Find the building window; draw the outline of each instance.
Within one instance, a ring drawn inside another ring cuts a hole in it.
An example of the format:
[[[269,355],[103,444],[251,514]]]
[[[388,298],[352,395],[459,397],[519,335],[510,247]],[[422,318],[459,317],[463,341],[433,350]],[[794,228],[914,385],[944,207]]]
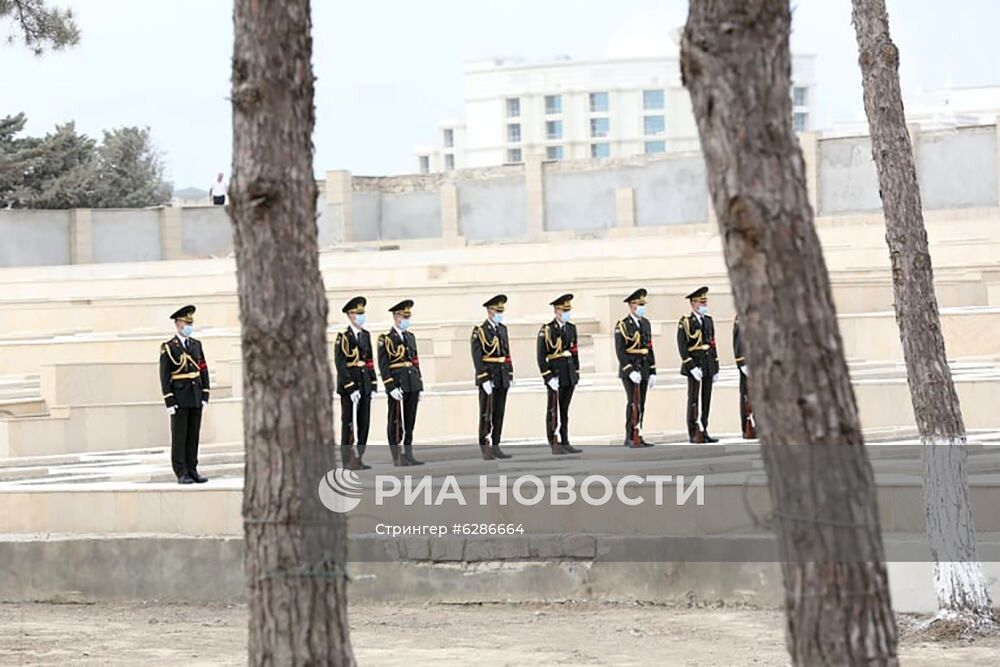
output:
[[[609,108],[609,97],[607,92],[599,92],[597,93],[590,93],[589,98],[589,102],[590,112],[607,112]]]
[[[545,125],[546,127],[546,139],[551,140],[557,140],[562,138],[563,134],[563,126],[562,121],[547,121]]]
[[[664,116],[644,116],[644,133],[646,136],[661,135],[665,133],[665,123]]]
[[[643,108],[647,110],[656,110],[664,108],[664,90],[643,90]]]
[[[521,128],[520,124],[513,123],[507,125],[507,141],[510,143],[519,143],[521,140]]]
[[[609,119],[604,117],[600,118],[594,118],[590,120],[590,137],[606,137],[609,133]]]
[[[645,154],[651,154],[664,153],[666,150],[666,145],[664,141],[660,140],[661,141],[646,141],[644,146]]]
[[[562,102],[561,95],[545,95],[545,113],[549,115],[562,114]]]
[[[796,132],[801,132],[806,131],[808,122],[808,114],[803,112],[795,112],[793,115],[793,130]]]
[[[520,102],[519,98],[506,98],[506,107],[507,117],[520,117]]]
[[[507,149],[507,162],[512,163],[517,163],[522,161],[522,152],[520,148]]]
[[[556,146],[550,146],[546,147],[546,155],[547,159],[552,160],[562,160],[564,156],[564,150],[563,146],[560,145]]]
[[[454,130],[450,128],[443,129],[443,144],[445,148],[452,148],[454,145]]]
[[[446,154],[444,157],[445,170],[455,170],[455,159],[453,154]]]
[[[793,105],[798,107],[807,106],[808,104],[808,88],[803,86],[794,86],[792,90],[793,100]]]
[[[606,158],[610,156],[610,145],[607,143],[595,143],[591,145],[591,158]]]
[[[418,159],[419,159],[419,172],[425,174],[430,172],[430,159],[428,155],[420,155]]]

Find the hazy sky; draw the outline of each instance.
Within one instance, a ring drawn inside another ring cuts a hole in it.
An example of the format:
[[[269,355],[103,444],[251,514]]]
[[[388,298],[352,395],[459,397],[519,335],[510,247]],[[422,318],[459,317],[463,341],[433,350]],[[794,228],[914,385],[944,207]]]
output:
[[[356,174],[384,174],[414,171],[413,147],[434,142],[437,125],[446,118],[462,116],[462,70],[464,61],[503,55],[542,61],[564,53],[578,59],[633,52],[646,55],[660,40],[669,45],[667,26],[684,22],[687,0],[375,0],[351,2],[314,0],[314,68],[317,78],[316,171],[346,167]],[[31,133],[45,133],[57,123],[75,120],[80,130],[97,137],[102,129],[122,125],[149,125],[176,185],[207,188],[217,170],[229,172],[230,142],[229,74],[232,43],[231,1],[223,0],[173,0],[166,2],[123,0],[59,0],[76,11],[82,34],[79,47],[35,58],[20,45],[0,45],[0,115],[26,111]],[[888,0],[892,30],[901,51],[904,93],[943,87],[1000,84],[1000,42],[993,33],[1000,22],[1000,2],[992,0]],[[800,0],[795,7],[792,49],[817,54],[817,127],[864,118],[849,0]]]

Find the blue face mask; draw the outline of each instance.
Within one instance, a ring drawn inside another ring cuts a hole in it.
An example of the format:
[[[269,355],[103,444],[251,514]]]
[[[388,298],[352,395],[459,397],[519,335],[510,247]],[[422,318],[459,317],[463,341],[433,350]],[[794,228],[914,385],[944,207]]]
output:
[[[366,316],[363,312],[359,314],[356,314],[355,319],[355,324],[357,327],[361,327],[365,324],[366,320]]]
[[[697,309],[698,314],[702,316],[706,315],[708,311],[708,307],[705,305],[700,305]]]
[[[193,326],[189,324],[185,324],[181,330],[181,334],[185,337],[190,337],[193,332]]]
[[[646,313],[646,306],[644,305],[639,305],[636,309],[636,315],[639,317],[645,317]]]
[[[494,324],[498,324],[502,323],[503,319],[503,314],[498,312],[492,315],[492,320]]]
[[[410,327],[410,318],[405,318],[400,321],[399,326],[400,330],[405,331]]]
[[[560,314],[562,322],[566,323],[570,321],[571,319],[571,312],[569,311],[560,311]]]

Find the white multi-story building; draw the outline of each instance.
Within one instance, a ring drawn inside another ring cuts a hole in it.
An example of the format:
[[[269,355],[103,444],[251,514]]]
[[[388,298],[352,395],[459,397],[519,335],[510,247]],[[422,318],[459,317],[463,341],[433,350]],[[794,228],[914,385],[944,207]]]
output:
[[[465,67],[465,119],[441,123],[435,145],[416,149],[418,171],[427,172],[524,162],[529,155],[551,160],[617,157],[698,149],[698,137],[689,97],[681,82],[677,56],[661,56],[585,61],[565,59],[535,64],[506,59],[472,63]],[[814,90],[814,56],[793,56],[793,125],[798,132],[812,128]]]

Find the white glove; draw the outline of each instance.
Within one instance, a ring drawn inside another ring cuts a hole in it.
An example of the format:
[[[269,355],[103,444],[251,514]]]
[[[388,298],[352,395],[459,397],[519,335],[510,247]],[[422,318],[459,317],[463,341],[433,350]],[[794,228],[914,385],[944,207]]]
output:
[[[637,371],[633,371],[628,374],[630,379],[633,383],[638,384],[641,382],[641,373]]]
[[[749,376],[748,369],[748,365],[744,365],[739,367],[740,372],[742,372],[744,376]]]
[[[207,407],[208,403],[207,401],[202,401],[202,406],[201,406],[203,409]]]
[[[493,385],[491,380],[485,380],[481,385],[482,388],[486,395],[491,395],[493,391]]]
[[[647,381],[648,389],[651,389],[650,390],[654,388],[656,384],[656,376],[655,374],[651,374],[650,376],[649,374]]]
[[[169,406],[171,407],[167,407],[167,409],[168,415],[173,416],[176,412],[177,409],[176,406]]]
[[[699,367],[695,367],[690,371],[690,375],[694,378],[696,382],[701,382],[703,378],[703,370]]]
[[[718,382],[719,373],[717,373],[713,375],[712,379],[712,383],[714,384]]]
[[[391,390],[389,394],[391,398],[397,401],[402,401],[403,397],[403,393],[401,389],[397,387]]]
[[[547,383],[549,387],[552,391],[558,391],[559,387],[559,383],[558,378],[552,377]]]
[[[360,390],[356,390],[350,394],[350,398],[353,403],[357,403],[359,402],[361,397],[361,393]]]

